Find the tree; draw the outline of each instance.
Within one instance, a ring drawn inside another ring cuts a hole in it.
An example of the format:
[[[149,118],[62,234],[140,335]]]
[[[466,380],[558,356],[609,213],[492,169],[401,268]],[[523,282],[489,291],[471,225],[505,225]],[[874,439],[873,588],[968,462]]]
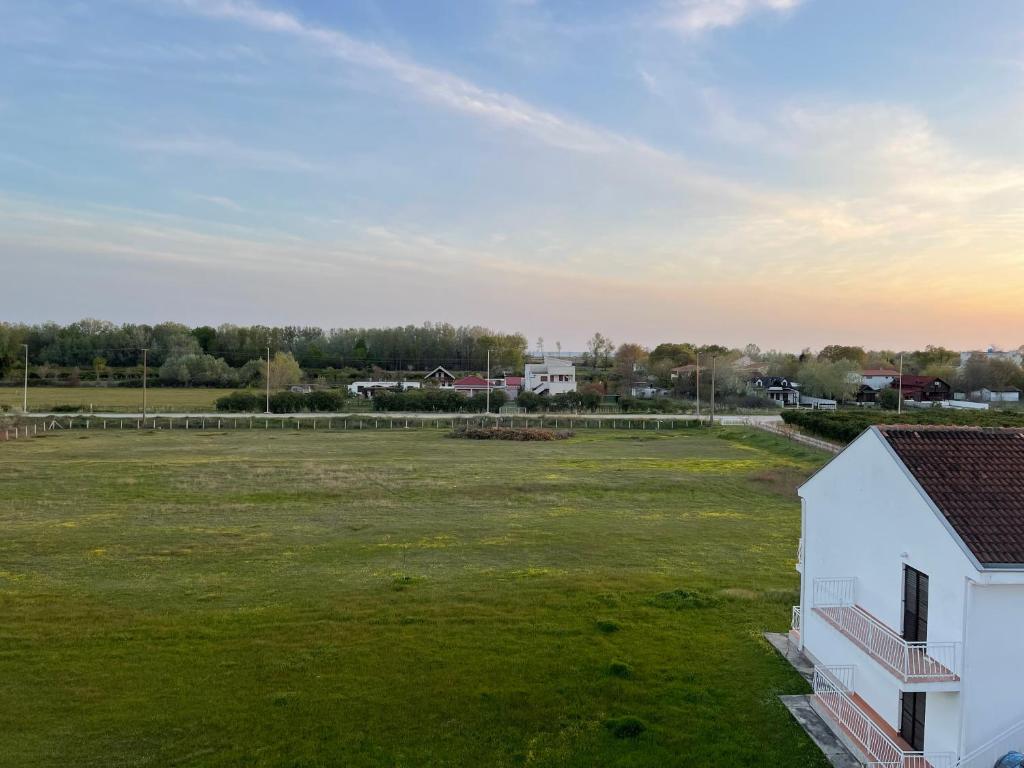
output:
[[[665,362],[670,363],[670,367],[696,363],[696,351],[690,343],[661,343],[652,350],[649,356],[650,365],[654,365]]]
[[[610,356],[614,348],[612,341],[599,332],[596,332],[587,344],[587,348],[590,354],[594,367],[598,367],[603,359],[607,365]]]
[[[827,345],[818,353],[818,359],[822,361],[836,362],[844,360],[855,363],[859,367],[863,366],[867,356],[865,350],[861,347],[857,346]]]
[[[847,358],[833,362],[822,360],[805,362],[799,369],[798,380],[804,393],[812,396],[835,399],[840,401],[847,400],[853,397],[859,385],[859,379],[855,376],[860,366]]]
[[[101,375],[107,368],[107,361],[104,357],[98,356],[93,358],[92,364],[95,376],[95,381],[99,383],[101,379]]]
[[[278,352],[273,355],[270,367],[270,389],[280,389],[297,384],[301,381],[301,370],[297,362],[290,352]],[[266,384],[266,374],[264,373],[263,383]]]
[[[888,387],[881,390],[878,395],[878,402],[881,408],[888,410],[897,410],[900,395],[898,390],[892,387]]]
[[[635,378],[641,371],[648,358],[648,352],[644,347],[633,343],[623,343],[617,349],[615,355],[615,369],[619,379],[620,390],[624,390],[624,393],[628,393]]]

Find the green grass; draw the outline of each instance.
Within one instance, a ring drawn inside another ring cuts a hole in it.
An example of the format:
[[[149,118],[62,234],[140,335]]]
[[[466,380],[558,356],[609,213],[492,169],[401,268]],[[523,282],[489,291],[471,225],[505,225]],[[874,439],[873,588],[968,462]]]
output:
[[[776,698],[805,690],[804,682],[762,641],[762,630],[785,630],[799,582],[793,566],[800,519],[792,487],[823,460],[819,455],[762,433],[685,430],[673,434],[587,433],[563,442],[516,443],[445,440],[441,432],[363,433],[69,433],[0,445],[4,474],[0,515],[0,766],[443,766],[632,767],[778,765],[822,768],[827,764]]]
[[[30,411],[47,412],[58,406],[72,405],[99,412],[139,412],[142,407],[142,389],[123,387],[28,387],[28,405]],[[152,412],[214,412],[216,400],[237,390],[221,388],[183,387],[150,387],[147,391],[147,409]],[[24,390],[17,387],[0,387],[0,408],[20,409],[23,402]],[[372,405],[367,399],[351,398],[345,402],[345,411],[350,412],[370,410]]]

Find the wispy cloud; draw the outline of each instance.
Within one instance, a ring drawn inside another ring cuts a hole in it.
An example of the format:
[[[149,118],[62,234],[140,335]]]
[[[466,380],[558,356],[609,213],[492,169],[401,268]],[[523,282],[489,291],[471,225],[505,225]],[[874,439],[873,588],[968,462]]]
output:
[[[204,158],[258,170],[288,172],[317,172],[323,167],[291,151],[266,149],[245,146],[231,140],[203,135],[181,135],[177,136],[149,137],[130,142],[131,148],[141,152],[177,156]]]
[[[199,201],[208,203],[221,208],[235,212],[242,212],[246,209],[233,199],[223,196],[199,194],[190,194],[186,197]]]
[[[688,36],[693,36],[718,28],[735,26],[755,14],[768,11],[776,13],[790,11],[802,4],[803,0],[668,0],[665,5],[662,18],[663,25]]]

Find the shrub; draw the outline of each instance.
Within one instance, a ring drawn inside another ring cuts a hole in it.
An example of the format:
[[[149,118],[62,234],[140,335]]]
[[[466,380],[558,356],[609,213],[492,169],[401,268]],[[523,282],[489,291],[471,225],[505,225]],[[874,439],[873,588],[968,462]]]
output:
[[[216,400],[215,406],[217,411],[232,412],[258,412],[263,411],[265,402],[263,398],[253,393],[247,392],[237,391],[221,397]]]
[[[637,737],[647,730],[647,724],[640,718],[633,716],[624,716],[620,717],[607,719],[604,723],[605,727],[617,738],[621,739]]]
[[[605,634],[610,634],[619,631],[620,626],[617,622],[610,620],[599,620],[595,622],[596,629]]]
[[[57,404],[50,407],[50,410],[55,413],[77,413],[83,411],[83,405],[67,404]]]
[[[448,437],[479,440],[544,441],[566,439],[574,436],[574,432],[567,430],[555,430],[536,428],[477,427],[463,427],[450,432]]]
[[[613,676],[625,679],[629,679],[633,677],[634,674],[633,669],[630,664],[620,661],[612,661],[608,667],[608,673]]]
[[[891,411],[871,410],[814,411],[784,411],[782,416],[785,423],[798,427],[811,434],[845,444],[856,438],[859,434],[872,425],[897,424],[945,425],[991,427],[1024,427],[1024,413],[998,411],[958,410],[937,408],[906,410],[900,414]]]

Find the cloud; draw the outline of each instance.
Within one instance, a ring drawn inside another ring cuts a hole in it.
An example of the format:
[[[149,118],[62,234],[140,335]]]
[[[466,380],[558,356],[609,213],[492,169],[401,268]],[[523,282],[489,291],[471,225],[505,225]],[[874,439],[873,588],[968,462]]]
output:
[[[236,212],[243,212],[245,209],[240,204],[228,197],[213,195],[195,194],[191,194],[187,196],[195,200],[209,203],[215,206]]]
[[[205,158],[257,170],[285,172],[319,172],[323,167],[290,151],[248,147],[227,139],[202,135],[182,135],[144,138],[130,142],[131,148],[141,152],[174,156]]]
[[[672,0],[666,3],[662,18],[662,24],[687,36],[694,36],[717,28],[734,26],[741,23],[749,16],[766,11],[781,12],[791,11],[801,4],[804,0]]]

